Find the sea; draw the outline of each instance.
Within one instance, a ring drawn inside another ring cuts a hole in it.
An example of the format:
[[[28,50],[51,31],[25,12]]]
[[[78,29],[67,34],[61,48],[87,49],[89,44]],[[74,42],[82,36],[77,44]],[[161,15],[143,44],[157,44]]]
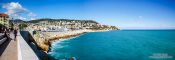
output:
[[[99,32],[94,32],[86,33],[77,37],[69,39],[66,39],[54,42],[52,45],[50,52],[48,53],[49,57],[53,60],[70,60],[70,58],[74,57],[75,59],[76,60],[175,60],[175,30],[113,30],[115,31]]]

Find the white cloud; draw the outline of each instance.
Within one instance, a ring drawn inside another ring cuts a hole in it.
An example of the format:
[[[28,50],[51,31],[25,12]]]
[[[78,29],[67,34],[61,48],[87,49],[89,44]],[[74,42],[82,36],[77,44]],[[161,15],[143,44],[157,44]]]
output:
[[[22,6],[22,5],[17,2],[9,2],[11,3],[7,3],[3,5],[3,8],[7,9],[7,12],[4,12],[10,15],[11,17],[19,19],[25,19],[25,20],[27,19],[22,16],[25,15],[29,18],[35,17],[37,15],[35,14],[23,7]]]
[[[31,16],[35,16],[37,15],[31,12],[27,15],[29,16],[33,17]]]
[[[17,18],[24,20],[26,20],[26,18],[20,16]]]
[[[30,18],[30,20],[35,20],[35,18]]]
[[[141,18],[142,20],[143,16],[138,16],[140,20]]]

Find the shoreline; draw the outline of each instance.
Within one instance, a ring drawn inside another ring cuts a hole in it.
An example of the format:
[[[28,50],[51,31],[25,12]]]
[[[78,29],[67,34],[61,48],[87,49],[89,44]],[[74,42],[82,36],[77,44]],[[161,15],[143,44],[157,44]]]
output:
[[[63,41],[71,39],[76,38],[87,33],[86,31],[86,33],[82,33],[82,34],[70,37],[66,38],[61,38],[57,40],[57,39],[50,42],[53,43],[59,41]]]
[[[90,30],[84,29],[86,30],[75,30],[71,31],[57,32],[38,32],[37,34],[33,35],[34,39],[39,47],[46,53],[50,52],[51,48],[49,47],[52,47],[52,43],[58,41],[60,41],[62,39],[70,39],[74,37],[79,36],[86,33],[91,32],[103,32],[116,30],[118,29],[108,30]]]
[[[54,42],[62,40],[61,41],[72,39],[78,37],[87,33],[91,33],[89,32],[82,32],[84,33],[73,36],[65,38],[61,38],[57,40],[58,39],[51,41]],[[94,31],[90,31],[93,32],[102,32],[113,31],[111,30],[98,30]]]
[[[86,33],[93,32],[101,32],[112,31],[110,30],[76,30],[74,31],[59,32],[44,32],[44,34],[46,34],[50,37],[47,37],[47,40],[52,41],[56,41],[62,39],[67,39],[77,36],[79,36]]]

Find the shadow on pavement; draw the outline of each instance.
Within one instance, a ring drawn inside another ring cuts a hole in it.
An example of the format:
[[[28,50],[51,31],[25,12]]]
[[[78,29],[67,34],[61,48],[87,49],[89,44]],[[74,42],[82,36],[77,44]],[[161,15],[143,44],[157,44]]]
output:
[[[12,39],[10,38],[8,38],[4,43],[0,45],[0,57],[5,50],[9,44]]]

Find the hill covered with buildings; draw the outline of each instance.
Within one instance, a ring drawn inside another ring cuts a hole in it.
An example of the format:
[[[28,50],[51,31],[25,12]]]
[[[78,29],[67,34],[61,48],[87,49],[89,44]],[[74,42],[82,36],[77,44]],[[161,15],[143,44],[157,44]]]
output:
[[[25,21],[17,20],[21,23],[27,24],[28,28],[26,29],[32,30],[47,31],[56,31],[71,30],[78,30],[83,29],[98,30],[117,30],[119,29],[115,26],[103,25],[93,20],[80,20],[66,19],[36,19],[38,20]],[[17,23],[16,21],[15,23]]]

